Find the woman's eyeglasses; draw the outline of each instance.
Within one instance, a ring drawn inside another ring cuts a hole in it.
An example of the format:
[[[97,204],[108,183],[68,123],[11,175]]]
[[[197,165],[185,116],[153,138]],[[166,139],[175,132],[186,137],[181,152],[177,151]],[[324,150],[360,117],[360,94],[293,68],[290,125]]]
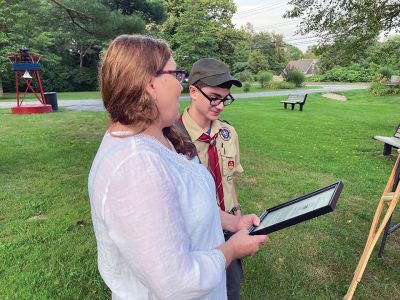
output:
[[[211,97],[204,93],[199,87],[195,86],[201,93],[205,98],[210,101],[210,105],[213,106],[218,106],[222,101],[224,105],[225,106],[229,105],[235,100],[233,97],[230,93],[223,98]]]
[[[181,83],[187,82],[188,78],[188,74],[186,71],[182,70],[162,70],[157,73],[158,75],[165,74],[170,74],[174,76],[175,76],[176,79]]]

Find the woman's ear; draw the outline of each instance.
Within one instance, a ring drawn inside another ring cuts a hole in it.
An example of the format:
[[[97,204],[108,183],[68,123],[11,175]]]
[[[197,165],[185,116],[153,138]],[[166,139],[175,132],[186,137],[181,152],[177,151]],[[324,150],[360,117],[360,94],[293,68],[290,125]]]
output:
[[[149,83],[147,84],[146,89],[146,90],[150,96],[154,99],[156,99],[156,84],[155,77],[152,77]]]

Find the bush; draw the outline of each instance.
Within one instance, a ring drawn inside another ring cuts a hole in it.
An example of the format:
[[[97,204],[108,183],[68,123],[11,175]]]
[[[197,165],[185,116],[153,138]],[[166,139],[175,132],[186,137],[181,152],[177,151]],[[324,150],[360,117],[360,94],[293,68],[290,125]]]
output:
[[[387,78],[388,79],[392,78],[391,77],[394,73],[393,69],[388,66],[384,66],[379,69],[379,74],[383,75],[382,76]]]
[[[266,85],[267,88],[274,89],[293,89],[297,86],[295,84],[291,82],[282,81],[280,82],[271,82]]]
[[[371,94],[375,95],[376,96],[383,96],[400,94],[400,87],[396,87],[390,86],[377,82],[373,82],[371,85],[369,90]]]
[[[244,82],[243,85],[243,91],[245,92],[249,92],[250,90],[251,84],[248,82]]]
[[[248,70],[244,70],[244,71],[234,74],[234,77],[243,82],[250,82],[254,81],[253,74]]]
[[[287,81],[290,82],[294,83],[297,86],[295,87],[300,87],[305,80],[305,75],[301,72],[297,70],[293,70],[287,74]]]
[[[371,67],[362,67],[359,65],[355,64],[348,67],[337,67],[327,71],[322,76],[322,81],[345,82],[369,82],[373,81],[376,73],[376,69]]]
[[[307,81],[310,82],[319,82],[323,81],[323,76],[321,75],[312,75],[314,76],[307,77]]]
[[[282,81],[284,82],[279,82],[279,89],[294,89],[296,86],[296,84],[292,82]]]
[[[262,71],[258,73],[257,72],[256,79],[260,84],[261,87],[265,87],[267,83],[268,83],[272,80],[273,76],[273,73],[266,71]]]

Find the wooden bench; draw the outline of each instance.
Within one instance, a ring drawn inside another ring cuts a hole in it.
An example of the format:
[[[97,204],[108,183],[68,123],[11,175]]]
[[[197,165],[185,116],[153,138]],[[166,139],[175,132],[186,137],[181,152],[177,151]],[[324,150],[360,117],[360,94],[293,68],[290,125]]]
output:
[[[384,142],[384,146],[383,155],[390,155],[392,147],[398,148],[399,150],[400,146],[400,124],[399,124],[396,131],[395,132],[392,137],[384,136],[374,136],[373,139],[383,142]]]
[[[400,76],[393,76],[395,75],[391,76],[390,81],[385,85],[392,86],[399,86],[400,88]]]
[[[281,101],[279,102],[284,104],[284,108],[287,109],[287,105],[290,104],[291,106],[291,110],[294,110],[295,105],[298,104],[299,104],[299,111],[302,111],[307,98],[307,94],[289,94],[287,100]]]

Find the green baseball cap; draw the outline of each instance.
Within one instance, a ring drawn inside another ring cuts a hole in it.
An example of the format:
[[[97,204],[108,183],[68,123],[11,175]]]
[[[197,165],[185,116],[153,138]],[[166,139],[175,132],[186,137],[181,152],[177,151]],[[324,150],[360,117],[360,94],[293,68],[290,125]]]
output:
[[[230,83],[238,87],[242,86],[241,82],[232,76],[230,75],[229,66],[225,63],[216,59],[210,58],[206,58],[196,61],[193,65],[191,71],[189,75],[188,82],[191,85],[195,83],[200,80],[206,84],[210,86],[217,86]]]

